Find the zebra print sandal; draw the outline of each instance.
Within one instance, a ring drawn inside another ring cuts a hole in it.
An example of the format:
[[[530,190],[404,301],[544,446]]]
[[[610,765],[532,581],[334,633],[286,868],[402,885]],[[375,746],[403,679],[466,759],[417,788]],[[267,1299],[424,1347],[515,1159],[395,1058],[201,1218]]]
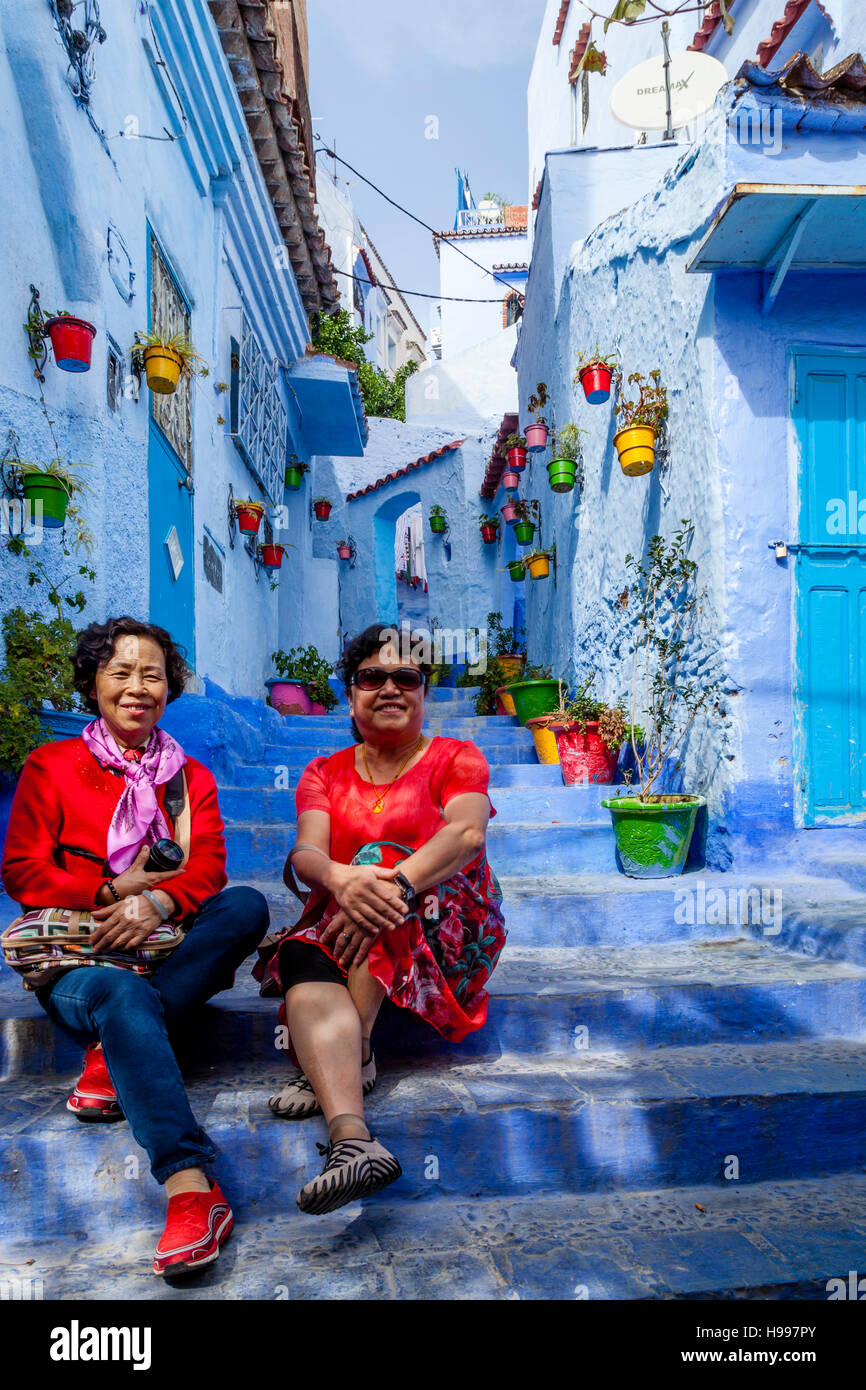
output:
[[[316,1215],[327,1213],[349,1203],[374,1194],[390,1184],[403,1174],[397,1158],[373,1137],[368,1140],[349,1138],[336,1141],[327,1145],[317,1144],[318,1151],[327,1157],[321,1173],[302,1188],[297,1197],[297,1204],[304,1213]]]
[[[310,1081],[303,1072],[298,1072],[279,1094],[270,1097],[268,1104],[272,1113],[279,1118],[290,1120],[302,1120],[321,1113],[321,1109]],[[369,1062],[362,1067],[361,1075],[362,1085],[362,1093],[365,1097],[373,1090],[376,1083],[376,1069],[374,1056],[371,1051]]]

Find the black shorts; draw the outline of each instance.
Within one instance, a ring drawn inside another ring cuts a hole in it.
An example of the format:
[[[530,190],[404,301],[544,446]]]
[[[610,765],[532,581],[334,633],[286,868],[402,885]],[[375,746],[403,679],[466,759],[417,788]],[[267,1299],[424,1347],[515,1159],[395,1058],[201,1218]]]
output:
[[[347,986],[347,974],[323,949],[309,941],[290,938],[279,947],[278,958],[279,975],[283,994],[295,985],[310,982],[325,982]]]

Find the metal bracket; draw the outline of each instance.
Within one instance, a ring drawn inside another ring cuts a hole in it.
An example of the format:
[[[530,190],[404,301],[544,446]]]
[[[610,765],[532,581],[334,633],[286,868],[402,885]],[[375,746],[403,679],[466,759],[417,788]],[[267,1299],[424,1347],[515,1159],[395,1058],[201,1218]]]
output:
[[[30,343],[29,357],[35,364],[34,374],[41,384],[45,383],[43,369],[47,360],[48,351],[46,339],[45,320],[41,306],[39,290],[31,282],[30,287],[31,295],[25,327]]]
[[[235,536],[238,530],[237,525],[237,520],[234,508],[234,495],[231,481],[228,486],[228,501],[227,505],[228,521],[229,543],[231,549],[235,549]]]
[[[761,309],[762,315],[766,316],[770,314],[787,275],[807,225],[818,204],[818,198],[808,200],[801,211],[767,259],[766,266],[776,265],[776,269],[771,281],[764,294]]]

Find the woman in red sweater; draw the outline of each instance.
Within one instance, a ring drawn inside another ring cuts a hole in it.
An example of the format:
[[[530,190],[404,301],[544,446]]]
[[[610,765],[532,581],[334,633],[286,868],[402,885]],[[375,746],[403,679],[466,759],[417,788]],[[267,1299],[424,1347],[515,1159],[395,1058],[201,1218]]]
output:
[[[293,888],[292,866],[313,891],[300,922],[262,948],[254,973],[262,982],[262,993],[284,996],[280,1017],[288,1026],[293,1053],[302,1070],[269,1104],[278,1117],[297,1120],[321,1112],[328,1124],[329,1140],[323,1172],[301,1188],[297,1201],[303,1211],[318,1215],[381,1189],[401,1175],[398,1160],[367,1130],[362,1099],[375,1085],[375,1065],[370,1045],[371,1030],[385,996],[428,1021],[448,1040],[459,1041],[485,1023],[488,999],[485,987],[505,942],[499,886],[485,856],[486,827],[493,810],[488,796],[489,766],[472,742],[422,734],[430,663],[402,658],[389,633],[376,624],[348,643],[341,664],[358,744],[309,763],[296,788],[297,840],[286,864],[285,881]]]
[[[167,704],[183,692],[188,669],[166,630],[125,617],[90,626],[79,634],[74,685],[96,717],[80,737],[46,744],[29,755],[16,788],[0,871],[6,892],[26,910],[50,907],[91,910],[98,925],[90,939],[92,954],[73,967],[62,962],[45,970],[34,989],[49,1017],[87,1047],[84,1070],[67,1104],[82,1122],[127,1120],[169,1197],[167,1223],[152,1266],[156,1274],[183,1275],[213,1261],[232,1227],[232,1213],[220,1189],[203,1171],[215,1159],[211,1142],[193,1117],[166,1027],[234,981],[234,972],[266,933],[269,914],[265,897],[248,887],[226,888],[224,836],[213,775],[158,726]],[[133,951],[167,920],[184,929],[183,940],[149,978],[99,960],[105,949]],[[166,800],[180,819],[185,784],[190,819],[188,855],[179,871],[153,873],[146,866],[155,841],[173,838],[174,825]]]

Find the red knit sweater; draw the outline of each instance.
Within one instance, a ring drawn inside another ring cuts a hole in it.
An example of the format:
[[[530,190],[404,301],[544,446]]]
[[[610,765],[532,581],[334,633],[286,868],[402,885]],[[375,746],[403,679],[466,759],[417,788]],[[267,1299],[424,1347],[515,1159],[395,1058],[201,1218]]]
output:
[[[30,754],[21,773],[12,806],[0,873],[7,893],[25,909],[48,907],[91,909],[96,905],[96,894],[109,873],[106,862],[108,827],[123,789],[123,777],[100,764],[79,737],[46,744]],[[165,883],[165,890],[176,900],[181,917],[196,911],[203,901],[227,885],[224,833],[214,777],[204,765],[189,757],[184,766],[188,788],[191,819],[190,854],[184,871]],[[157,797],[170,828],[172,823],[163,806],[167,784],[157,788]],[[67,852],[63,846],[86,850],[95,860]]]

